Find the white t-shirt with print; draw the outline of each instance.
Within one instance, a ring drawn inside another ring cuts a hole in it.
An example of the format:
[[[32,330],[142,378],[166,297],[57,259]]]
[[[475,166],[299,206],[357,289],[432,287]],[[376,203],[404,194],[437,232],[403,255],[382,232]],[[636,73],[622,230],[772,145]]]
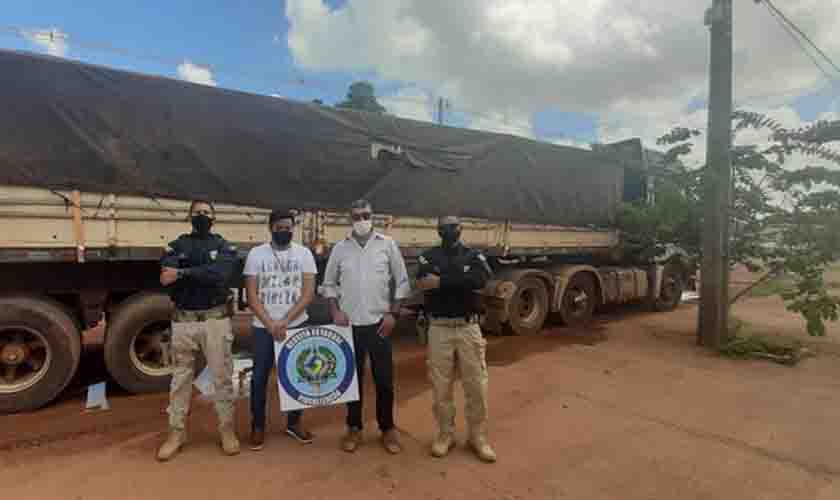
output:
[[[303,273],[316,274],[317,270],[314,258],[310,250],[302,245],[292,242],[286,250],[277,250],[269,242],[254,248],[248,254],[244,269],[244,275],[256,277],[259,299],[272,319],[277,320],[285,318],[289,311],[300,298],[302,293]],[[300,316],[290,323],[290,327],[298,326],[309,318],[305,310]],[[265,327],[255,314],[253,320],[253,326],[260,328]]]

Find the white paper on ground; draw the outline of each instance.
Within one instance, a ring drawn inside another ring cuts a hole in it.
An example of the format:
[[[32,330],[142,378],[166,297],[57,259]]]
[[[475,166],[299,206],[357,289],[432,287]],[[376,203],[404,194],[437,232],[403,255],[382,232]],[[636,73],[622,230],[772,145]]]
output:
[[[88,386],[87,395],[87,399],[85,409],[90,410],[98,409],[101,410],[108,410],[110,407],[106,397],[106,382],[103,382]]]

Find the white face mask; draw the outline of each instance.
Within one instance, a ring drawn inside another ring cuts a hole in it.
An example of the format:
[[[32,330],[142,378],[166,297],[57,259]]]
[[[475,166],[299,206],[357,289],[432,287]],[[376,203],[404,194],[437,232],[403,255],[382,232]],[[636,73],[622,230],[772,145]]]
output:
[[[368,235],[372,229],[372,220],[362,220],[353,222],[353,229],[356,234],[363,237]]]

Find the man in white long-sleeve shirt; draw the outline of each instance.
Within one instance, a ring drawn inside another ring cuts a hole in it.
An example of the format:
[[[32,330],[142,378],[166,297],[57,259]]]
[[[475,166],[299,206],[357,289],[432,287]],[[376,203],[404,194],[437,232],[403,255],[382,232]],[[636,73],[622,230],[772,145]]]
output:
[[[393,354],[390,336],[398,319],[402,301],[410,294],[410,284],[405,264],[396,241],[372,230],[372,205],[363,199],[352,204],[353,232],[335,245],[328,260],[323,283],[324,294],[329,298],[331,314],[335,325],[352,327],[361,400],[348,404],[347,423],[348,431],[341,444],[346,452],[354,452],[362,442],[362,401],[364,364],[369,353],[376,390],[376,408],[377,422],[382,435],[382,444],[389,453],[396,454],[402,450],[393,417],[394,401]]]

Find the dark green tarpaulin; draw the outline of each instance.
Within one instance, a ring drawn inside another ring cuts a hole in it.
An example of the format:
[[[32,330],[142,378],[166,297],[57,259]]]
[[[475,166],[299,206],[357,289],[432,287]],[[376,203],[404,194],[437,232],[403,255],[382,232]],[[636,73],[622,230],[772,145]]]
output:
[[[268,208],[345,209],[355,198],[370,198],[376,211],[402,215],[435,216],[445,214],[564,225],[608,225],[613,219],[623,184],[622,159],[601,153],[537,142],[512,136],[447,127],[382,115],[337,109],[104,68],[46,56],[0,50],[0,184],[6,184],[186,199],[203,196],[215,201]],[[625,151],[620,157],[634,161]]]

